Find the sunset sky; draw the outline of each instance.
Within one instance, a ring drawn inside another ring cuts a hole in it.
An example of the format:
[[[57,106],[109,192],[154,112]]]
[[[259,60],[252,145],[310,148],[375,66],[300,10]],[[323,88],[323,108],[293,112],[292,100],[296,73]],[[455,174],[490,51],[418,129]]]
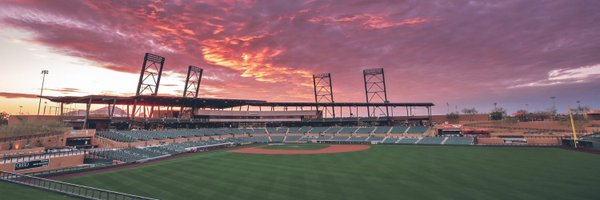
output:
[[[555,0],[551,1],[521,0],[484,1],[438,0],[434,1],[420,0],[393,1],[377,0],[301,1],[297,0],[231,1],[95,1],[77,0],[56,1],[0,0],[0,110],[16,114],[22,105],[24,113],[35,114],[43,69],[51,71],[46,78],[45,95],[65,96],[98,94],[131,95],[135,92],[144,53],[148,52],[167,57],[159,94],[181,95],[188,64],[205,69],[200,97],[256,99],[274,101],[313,101],[311,74],[331,72],[336,102],[365,102],[362,69],[381,67],[385,69],[389,100],[393,102],[435,102],[434,113],[442,114],[447,112],[446,101],[452,110],[475,106],[481,112],[490,112],[495,101],[510,112],[526,107],[529,111],[543,110],[553,105],[550,96],[556,96],[556,105],[563,113],[568,105],[577,105],[576,101],[596,109],[600,108],[600,0]]]

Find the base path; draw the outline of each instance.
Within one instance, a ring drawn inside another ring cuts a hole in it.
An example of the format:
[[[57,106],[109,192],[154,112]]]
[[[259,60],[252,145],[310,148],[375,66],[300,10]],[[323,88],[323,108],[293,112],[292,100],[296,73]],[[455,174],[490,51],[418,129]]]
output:
[[[287,154],[285,155],[294,154],[322,154],[333,153],[350,152],[366,150],[371,146],[368,145],[330,145],[330,146],[322,149],[314,150],[285,150],[267,149],[263,149],[260,147],[254,147],[239,149],[231,150],[230,152],[240,153],[253,154]]]

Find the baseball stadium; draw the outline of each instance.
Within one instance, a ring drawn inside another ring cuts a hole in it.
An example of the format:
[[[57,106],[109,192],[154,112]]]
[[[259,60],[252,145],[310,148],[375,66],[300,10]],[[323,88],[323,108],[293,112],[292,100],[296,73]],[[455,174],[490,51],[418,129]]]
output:
[[[423,102],[401,103],[387,101],[384,68],[367,69],[363,71],[366,102],[333,102],[331,73],[313,75],[314,102],[272,102],[261,100],[200,98],[198,92],[201,85],[203,68],[189,66],[183,96],[161,96],[158,92],[165,57],[147,53],[144,58],[135,96],[40,96],[60,105],[54,115],[14,115],[10,117],[7,131],[27,128],[29,133],[0,138],[2,160],[0,164],[3,196],[9,199],[69,199],[73,198],[94,199],[374,199],[552,199],[594,199],[600,175],[597,169],[600,159],[595,153],[600,149],[599,121],[591,120],[581,123],[553,121],[510,122],[503,119],[492,120],[492,115],[462,115],[458,119],[430,114],[433,103]],[[79,111],[64,111],[67,104],[81,104],[87,109]],[[418,109],[425,110],[426,115],[415,115],[412,111]]]
[[[600,111],[598,107],[600,75],[600,39],[600,1],[573,0],[437,1],[320,0],[286,1],[243,0],[201,1],[154,0],[150,1],[68,1],[2,0],[0,4],[0,123],[0,200],[49,199],[140,200],[216,199],[223,200],[349,200],[444,199],[533,200],[556,199],[583,200],[600,199]]]

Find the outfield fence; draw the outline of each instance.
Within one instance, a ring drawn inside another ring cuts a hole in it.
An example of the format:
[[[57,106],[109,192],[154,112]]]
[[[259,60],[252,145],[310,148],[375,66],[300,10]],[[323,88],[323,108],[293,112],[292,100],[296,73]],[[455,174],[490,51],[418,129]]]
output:
[[[156,200],[156,199],[118,192],[86,186],[52,180],[33,176],[0,171],[0,181],[4,181],[17,184],[43,189],[85,199],[102,200]]]

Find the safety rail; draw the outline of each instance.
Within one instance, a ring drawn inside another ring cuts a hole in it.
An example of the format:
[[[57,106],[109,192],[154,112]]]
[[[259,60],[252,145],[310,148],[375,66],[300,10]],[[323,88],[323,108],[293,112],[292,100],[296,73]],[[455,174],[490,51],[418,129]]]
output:
[[[6,157],[0,159],[0,164],[14,163],[35,160],[52,158],[79,155],[85,155],[86,153],[85,151],[77,150],[72,150],[74,151],[54,152],[47,153],[32,155],[25,155]]]
[[[4,181],[22,185],[34,187],[51,191],[61,193],[67,195],[86,199],[101,200],[111,200],[115,199],[132,200],[156,200],[153,198],[145,197],[129,194],[97,188],[70,183],[47,179],[28,175],[0,171],[0,181]]]

